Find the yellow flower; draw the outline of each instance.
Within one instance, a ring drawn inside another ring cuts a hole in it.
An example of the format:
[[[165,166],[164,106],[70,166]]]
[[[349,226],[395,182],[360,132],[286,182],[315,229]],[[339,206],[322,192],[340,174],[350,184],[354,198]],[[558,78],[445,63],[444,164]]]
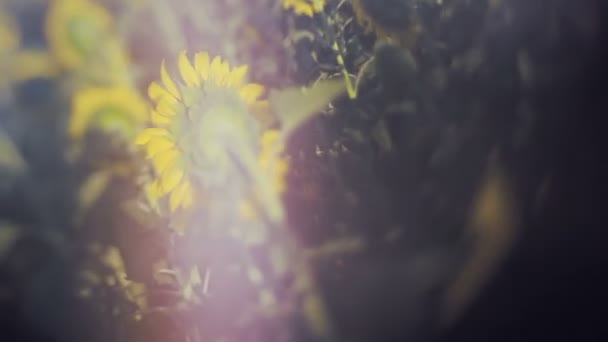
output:
[[[260,106],[258,99],[264,92],[263,86],[246,82],[248,65],[232,68],[218,56],[212,59],[206,52],[198,52],[191,63],[184,51],[179,54],[178,65],[181,81],[176,83],[170,76],[163,61],[160,71],[161,84],[153,82],[148,89],[149,97],[157,104],[151,112],[151,120],[153,127],[143,130],[136,140],[136,144],[145,146],[147,155],[154,165],[158,176],[150,190],[150,195],[156,199],[168,197],[170,209],[189,208],[193,203],[193,191],[192,178],[193,174],[200,171],[200,159],[202,153],[207,163],[221,159],[225,154],[221,147],[221,142],[211,141],[202,144],[200,139],[211,139],[212,130],[241,124],[238,120],[229,116],[231,111],[226,111],[226,106],[233,106],[238,110]],[[223,114],[218,116],[208,115],[209,111]]]
[[[3,76],[3,80],[0,83],[7,84],[13,81],[22,81],[37,77],[53,77],[56,73],[56,68],[49,55],[44,51],[40,49],[21,49],[21,39],[17,24],[12,16],[4,12],[0,8],[0,72]]]
[[[108,12],[101,6],[86,0],[53,0],[50,6],[46,23],[46,29],[47,37],[50,47],[60,63],[65,67],[69,69],[75,68],[81,65],[88,56],[96,52],[98,46],[99,40],[103,39],[112,26],[112,19]]]
[[[314,14],[322,12],[325,5],[325,0],[282,0],[282,4],[284,9],[292,9],[298,15],[305,15],[310,17],[314,17]]]
[[[57,75],[58,71],[56,65],[47,52],[41,49],[24,49],[16,52],[14,57],[10,74],[13,81],[22,81],[38,77],[44,77],[49,78]]]
[[[20,43],[20,35],[13,17],[9,15],[0,9],[0,56],[2,56],[8,52],[13,51],[19,47]]]
[[[50,49],[60,65],[67,70],[72,70],[84,68],[90,73],[94,73],[97,78],[117,77],[124,80],[128,70],[128,58],[117,37],[113,32],[114,24],[112,17],[104,7],[88,0],[53,0],[48,11],[46,21],[46,34]],[[102,70],[88,70],[93,68]]]
[[[72,100],[72,109],[68,132],[71,137],[78,140],[84,136],[89,127],[94,127],[107,132],[116,132],[125,137],[134,137],[139,127],[146,119],[147,115],[147,106],[145,102],[141,97],[134,89],[124,86],[118,86],[114,87],[95,87],[87,88],[77,91]]]

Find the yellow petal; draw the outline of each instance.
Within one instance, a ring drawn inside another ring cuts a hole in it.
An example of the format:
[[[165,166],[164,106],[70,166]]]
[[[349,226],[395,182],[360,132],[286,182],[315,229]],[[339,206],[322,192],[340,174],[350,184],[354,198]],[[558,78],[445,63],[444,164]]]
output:
[[[227,61],[223,61],[220,65],[218,81],[218,84],[223,85],[227,85],[230,80],[230,76],[231,76],[229,63]]]
[[[214,82],[219,83],[218,80],[220,79],[222,62],[220,57],[216,56],[213,60],[210,65],[209,75],[209,79],[213,81]]]
[[[145,128],[143,132],[152,136],[159,136],[164,137],[169,136],[169,132],[166,130],[162,128]]]
[[[163,59],[161,66],[161,80],[168,92],[175,97],[175,98],[180,99],[180,95],[177,87],[169,75],[166,69],[164,60]]]
[[[135,140],[135,144],[138,145],[144,145],[148,143],[151,139],[152,137],[144,132],[140,132],[142,133],[138,134]]]
[[[158,199],[170,192],[170,190],[167,190],[162,187],[162,179],[158,179],[154,184],[153,188],[151,190],[155,195],[156,196],[155,199]]]
[[[171,211],[174,211],[181,206],[187,193],[189,190],[190,186],[189,182],[185,181],[182,181],[172,193],[169,202],[170,207]]]
[[[313,8],[311,7],[304,7],[306,8],[302,8],[302,12],[301,13],[307,16],[312,17],[313,17]]]
[[[231,72],[230,79],[228,83],[229,86],[238,86],[244,83],[245,77],[248,71],[248,67],[249,66],[245,65],[235,69]]]
[[[158,182],[154,182],[147,185],[145,190],[148,195],[151,199],[155,201],[157,200],[164,195],[164,194],[161,189]]]
[[[169,92],[156,82],[153,82],[149,85],[148,90],[148,95],[151,100],[156,101],[165,97],[175,98]]]
[[[163,153],[176,147],[174,142],[164,137],[155,137],[151,139],[147,145],[147,151],[149,156],[152,157],[160,153]]]
[[[156,106],[156,111],[161,114],[168,117],[172,117],[176,115],[179,104],[180,103],[172,103],[169,101],[159,101]]]
[[[248,84],[246,85],[240,89],[240,95],[241,97],[246,103],[251,104],[257,100],[263,93],[264,92],[264,88],[262,85],[258,84]]]
[[[185,51],[182,51],[179,55],[178,61],[178,65],[180,73],[183,79],[187,83],[185,84],[192,87],[200,85],[200,79],[195,69],[190,62],[187,56]]]
[[[194,197],[193,192],[192,186],[190,182],[185,182],[187,185],[186,189],[184,193],[184,196],[182,200],[182,207],[185,208],[192,206]]]
[[[164,190],[170,192],[175,190],[175,189],[182,179],[184,175],[184,171],[179,167],[174,166],[166,169],[162,174],[161,179],[161,185]]]
[[[173,166],[177,160],[180,154],[179,150],[175,149],[171,149],[164,152],[158,154],[154,156],[153,162],[156,169],[160,174],[168,168]]]
[[[158,126],[163,126],[167,125],[171,123],[171,119],[168,116],[161,114],[155,110],[151,110],[151,122]]]
[[[153,137],[158,136],[168,136],[169,133],[164,129],[162,128],[147,128],[142,131],[136,138],[135,143],[137,145],[143,145],[148,143]]]
[[[176,98],[159,84],[153,81],[148,88],[148,94],[151,99],[156,102],[166,102],[176,106],[179,104],[179,100]]]
[[[210,63],[210,59],[208,53],[204,52],[200,52],[195,55],[195,68],[196,70],[202,78],[202,80],[207,80],[209,77]]]

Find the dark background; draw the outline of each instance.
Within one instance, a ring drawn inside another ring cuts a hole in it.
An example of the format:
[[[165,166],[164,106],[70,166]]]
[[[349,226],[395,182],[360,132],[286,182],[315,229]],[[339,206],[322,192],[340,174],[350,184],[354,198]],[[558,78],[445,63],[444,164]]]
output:
[[[309,246],[342,234],[336,223],[347,227],[345,234],[362,235],[371,241],[379,241],[393,226],[408,227],[404,236],[388,247],[379,243],[362,254],[334,259],[318,265],[321,284],[345,341],[522,341],[543,340],[602,341],[608,337],[604,320],[608,311],[606,270],[608,266],[606,199],[608,195],[605,143],[607,125],[608,6],[604,1],[528,0],[501,1],[495,17],[485,15],[488,1],[453,1],[457,15],[443,22],[431,12],[428,18],[430,35],[448,46],[432,62],[423,51],[413,50],[424,74],[476,46],[484,51],[485,60],[471,75],[457,70],[448,72],[448,86],[440,90],[421,88],[417,91],[427,91],[439,109],[427,109],[415,116],[387,115],[389,102],[402,100],[388,89],[386,77],[371,76],[369,96],[354,104],[337,104],[335,117],[315,119],[294,138],[289,152],[303,150],[312,156],[317,142],[338,137],[341,126],[356,125],[364,131],[370,122],[351,119],[355,109],[371,105],[385,116],[395,147],[388,153],[375,144],[347,146],[355,153],[337,159],[333,165],[325,159],[301,161],[298,174],[291,175],[290,192],[285,196],[293,228]],[[61,162],[64,138],[60,132],[65,116],[54,118],[39,114],[64,108],[53,80],[33,80],[15,87],[15,106],[1,108],[0,123],[19,147],[33,171],[23,178],[0,172],[0,217],[22,227],[29,237],[0,269],[0,341],[76,341],[85,336],[101,340],[134,340],[155,333],[155,322],[136,327],[153,333],[133,336],[116,332],[132,328],[107,318],[106,313],[73,303],[68,292],[72,283],[69,268],[78,266],[81,251],[72,244],[84,237],[64,234],[72,224],[69,216],[75,205],[72,192],[87,169],[73,169]],[[462,244],[469,206],[489,155],[496,149],[521,210],[517,237],[505,258],[487,284],[454,324],[438,333],[434,329],[442,290],[462,265]],[[515,55],[523,48],[528,51],[538,77],[530,85],[511,79],[517,68]],[[523,147],[513,147],[510,139],[526,123],[517,114],[523,101],[535,115],[534,124]],[[310,179],[317,185],[319,203],[311,204],[298,193]],[[431,167],[431,154],[448,148],[447,157]],[[398,86],[413,86],[400,78],[398,67],[392,66]],[[421,271],[413,266],[418,257],[431,262]],[[546,28],[557,17],[557,37]],[[353,193],[354,205],[344,201],[343,193]],[[472,118],[473,108],[482,108],[481,119]],[[32,42],[40,43],[32,24]],[[422,144],[413,142],[413,136],[422,136]],[[428,196],[424,183],[435,189]],[[545,192],[538,191],[546,181],[548,185]],[[112,216],[102,210],[99,218]]]

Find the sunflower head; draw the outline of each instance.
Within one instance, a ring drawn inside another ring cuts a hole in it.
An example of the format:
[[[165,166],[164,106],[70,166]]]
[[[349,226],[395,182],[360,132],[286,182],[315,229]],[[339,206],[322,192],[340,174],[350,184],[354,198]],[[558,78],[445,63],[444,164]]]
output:
[[[196,53],[191,61],[183,51],[178,58],[178,69],[181,80],[176,82],[172,79],[163,62],[160,72],[161,83],[154,82],[150,85],[148,93],[155,106],[151,113],[151,127],[142,131],[136,139],[136,144],[145,146],[147,156],[153,163],[157,176],[151,188],[151,196],[157,199],[168,198],[169,207],[173,211],[182,208],[187,208],[193,204],[193,183],[201,169],[218,167],[227,158],[224,144],[247,145],[241,137],[251,135],[253,116],[246,117],[241,113],[248,113],[248,109],[264,105],[259,99],[265,89],[260,85],[246,82],[247,66],[231,68],[228,62],[224,61],[219,57],[210,58],[209,54],[202,52]],[[222,142],[217,139],[227,138]]]
[[[117,133],[122,136],[128,138],[135,136],[139,126],[146,120],[147,114],[147,106],[145,102],[135,90],[131,88],[122,86],[114,87],[93,87],[84,89],[77,91],[73,98],[71,115],[69,123],[68,133],[72,138],[77,140],[83,138],[88,129],[92,127],[110,133]]]
[[[104,71],[99,71],[100,74],[111,72],[118,74],[125,72],[128,61],[126,55],[113,31],[113,19],[110,14],[104,7],[88,0],[53,0],[47,14],[45,30],[51,51],[61,66],[69,71],[85,67],[92,68],[91,62],[97,67],[104,66]]]
[[[309,17],[313,17],[317,13],[319,13],[323,11],[325,4],[325,0],[282,0],[283,9],[292,9],[296,15],[304,15]]]

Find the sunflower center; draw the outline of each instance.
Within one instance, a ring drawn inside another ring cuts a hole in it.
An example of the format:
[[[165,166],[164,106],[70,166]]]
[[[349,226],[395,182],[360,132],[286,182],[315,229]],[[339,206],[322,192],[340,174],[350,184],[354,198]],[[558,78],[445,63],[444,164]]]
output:
[[[94,52],[95,48],[99,43],[99,39],[101,38],[101,33],[98,26],[87,17],[80,16],[72,19],[68,25],[68,39],[79,52],[86,55]]]
[[[249,113],[245,104],[234,89],[218,87],[209,83],[203,92],[197,98],[191,97],[191,105],[187,107],[183,115],[177,116],[171,129],[176,137],[180,148],[193,167],[197,170],[205,173],[205,184],[224,184],[231,179],[234,174],[233,165],[235,157],[240,160],[257,148],[256,144],[258,131],[257,122]]]

